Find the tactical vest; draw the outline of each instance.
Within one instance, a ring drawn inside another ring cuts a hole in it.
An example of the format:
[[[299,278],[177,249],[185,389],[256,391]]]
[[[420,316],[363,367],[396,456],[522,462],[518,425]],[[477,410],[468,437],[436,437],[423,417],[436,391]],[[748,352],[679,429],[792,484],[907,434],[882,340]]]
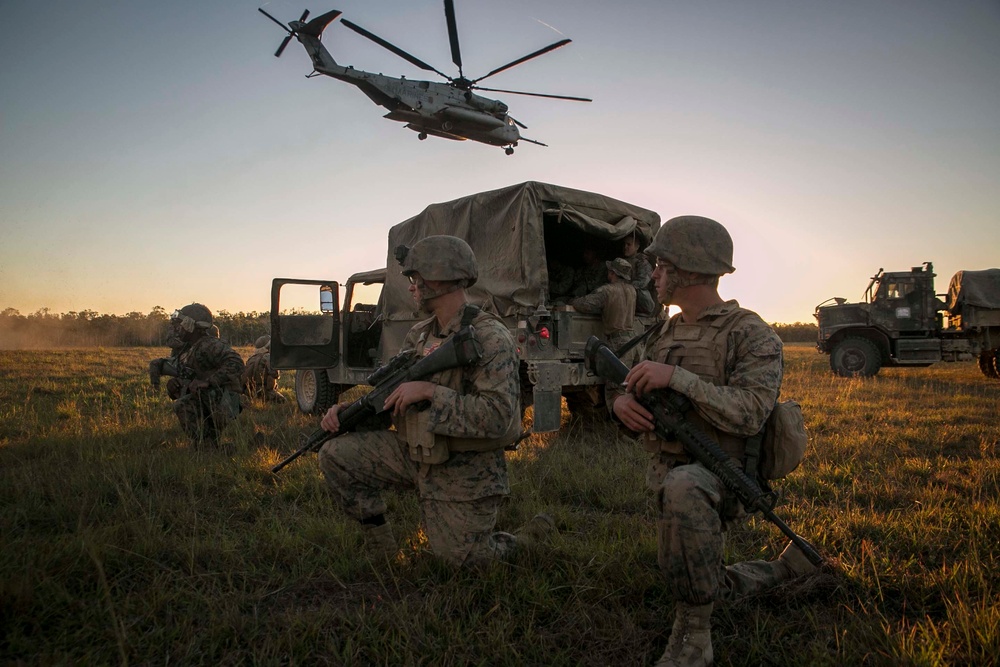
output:
[[[745,316],[752,315],[751,311],[738,308],[705,322],[684,323],[679,314],[664,323],[661,336],[653,342],[647,352],[647,358],[663,363],[675,365],[695,374],[704,381],[716,385],[725,385],[730,370],[726,368],[729,334]],[[724,452],[742,463],[745,456],[746,438],[719,431],[699,414],[693,408],[686,416],[692,424],[718,442]],[[644,448],[651,453],[662,452],[686,459],[683,445],[677,440],[660,440],[652,431],[643,435]]]
[[[517,440],[521,433],[520,412],[519,405],[515,405],[515,409],[505,434],[496,438],[473,438],[448,436],[430,432],[429,411],[409,410],[397,426],[399,437],[408,443],[411,459],[422,463],[435,464],[444,462],[451,451],[462,452],[483,452],[500,450]],[[452,389],[461,394],[473,393],[474,385],[465,368],[451,368],[425,379],[435,384]],[[419,338],[414,348],[419,356],[427,355],[447,339],[430,334],[431,320],[427,320],[428,328]],[[474,325],[489,318],[498,319],[493,315],[483,312],[476,306],[466,304],[460,326]]]

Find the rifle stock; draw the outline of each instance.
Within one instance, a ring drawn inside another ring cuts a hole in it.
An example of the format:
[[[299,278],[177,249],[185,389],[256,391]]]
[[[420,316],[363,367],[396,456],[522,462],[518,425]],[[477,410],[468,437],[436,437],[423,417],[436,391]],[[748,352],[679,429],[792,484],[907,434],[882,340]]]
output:
[[[691,409],[691,401],[679,393],[667,390],[657,390],[635,398],[654,416],[655,434],[662,439],[680,441],[691,457],[703,465],[719,478],[727,489],[735,495],[749,512],[759,512],[779,529],[815,565],[820,565],[824,560],[811,544],[798,535],[773,512],[776,499],[773,493],[766,493],[706,434],[685,419],[685,413]],[[611,383],[623,384],[629,369],[606,344],[595,336],[590,336],[585,349],[585,360],[588,370]]]
[[[318,451],[328,440],[353,431],[367,418],[385,412],[384,401],[401,383],[422,379],[448,369],[476,364],[481,358],[482,351],[474,336],[473,326],[464,326],[426,357],[418,358],[414,350],[404,350],[370,375],[366,382],[373,387],[372,391],[342,408],[338,413],[341,428],[335,433],[320,429],[314,431],[301,448],[271,468],[272,473],[276,473],[305,453]]]

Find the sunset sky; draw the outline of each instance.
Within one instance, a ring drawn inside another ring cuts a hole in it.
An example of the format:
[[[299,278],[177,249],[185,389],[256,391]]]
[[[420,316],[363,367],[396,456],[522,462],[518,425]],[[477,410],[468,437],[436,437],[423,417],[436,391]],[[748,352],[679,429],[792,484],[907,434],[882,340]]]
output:
[[[0,309],[127,313],[200,301],[217,311],[267,310],[272,277],[335,278],[384,264],[387,229],[433,203],[533,179],[602,193],[657,211],[663,219],[694,213],[719,219],[734,236],[736,272],[722,280],[720,291],[773,322],[812,321],[813,306],[833,295],[857,300],[876,269],[901,270],[932,260],[940,293],[956,270],[1000,267],[1000,1],[991,0],[641,0],[613,3],[590,0],[455,0],[466,76],[474,77],[566,36],[573,44],[484,81],[485,86],[594,98],[589,104],[494,93],[546,148],[521,143],[514,155],[474,142],[420,141],[355,88],[325,77],[303,78],[312,69],[300,45],[293,41],[279,60],[272,55],[284,34],[244,0],[1,1],[0,6]],[[335,5],[308,5],[314,16],[332,9],[449,74],[453,73],[441,0],[337,0]],[[324,42],[339,63],[412,80],[427,74],[336,23],[328,27]],[[296,19],[306,6],[287,0],[261,5],[283,22]]]

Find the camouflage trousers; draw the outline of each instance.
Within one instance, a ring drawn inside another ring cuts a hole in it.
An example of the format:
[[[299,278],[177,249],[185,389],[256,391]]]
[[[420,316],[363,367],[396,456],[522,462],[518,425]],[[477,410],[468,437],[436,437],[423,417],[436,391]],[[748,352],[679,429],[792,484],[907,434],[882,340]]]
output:
[[[319,463],[328,485],[348,516],[359,521],[382,515],[387,508],[380,492],[387,489],[414,490],[418,493],[423,526],[431,551],[437,556],[455,565],[472,565],[507,557],[516,546],[516,538],[508,533],[494,532],[499,504],[509,491],[503,452],[474,453],[470,452],[453,452],[444,464],[427,466],[413,461],[409,458],[408,447],[392,430],[349,433],[327,442],[319,452]]]
[[[196,394],[188,393],[182,395],[174,401],[173,408],[182,429],[196,447],[201,444],[217,445],[220,432],[239,415],[240,409],[239,395],[232,391],[220,389],[207,389]]]
[[[676,599],[692,605],[701,605],[721,600],[731,600],[772,587],[788,579],[791,573],[777,561],[753,560],[726,567],[723,560],[724,531],[747,517],[742,507],[725,488],[720,479],[700,464],[673,465],[669,456],[655,453],[647,475],[647,483],[656,496],[659,512],[657,527],[658,562]]]

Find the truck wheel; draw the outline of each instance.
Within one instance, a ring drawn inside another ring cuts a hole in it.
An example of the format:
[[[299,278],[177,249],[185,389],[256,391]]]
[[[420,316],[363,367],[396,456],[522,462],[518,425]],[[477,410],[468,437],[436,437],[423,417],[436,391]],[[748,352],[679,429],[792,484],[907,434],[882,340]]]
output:
[[[295,393],[298,406],[303,413],[321,415],[336,403],[340,393],[340,387],[329,382],[325,370],[301,369],[296,371],[295,382]]]
[[[1000,361],[999,363],[995,349],[994,351],[985,351],[980,354],[978,360],[979,367],[981,371],[987,378],[1000,379]]]
[[[871,377],[877,374],[881,366],[881,356],[875,344],[865,338],[847,337],[836,345],[831,355],[830,363],[832,371],[841,377]]]

